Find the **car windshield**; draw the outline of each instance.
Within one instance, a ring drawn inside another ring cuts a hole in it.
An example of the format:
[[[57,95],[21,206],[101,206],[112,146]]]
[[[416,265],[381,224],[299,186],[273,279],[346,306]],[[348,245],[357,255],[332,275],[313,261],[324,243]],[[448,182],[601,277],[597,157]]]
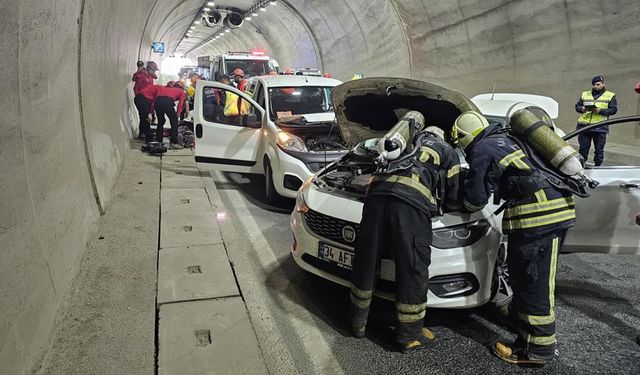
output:
[[[331,102],[333,87],[323,87],[303,86],[301,87],[279,87],[269,88],[268,93],[270,100],[270,106],[269,111],[271,119],[274,121],[280,118],[298,115],[317,113],[331,112],[333,109]]]
[[[267,60],[236,60],[226,59],[226,65],[227,71],[230,75],[234,70],[238,68],[242,69],[245,74],[245,77],[255,76],[259,76],[268,74],[270,69]]]

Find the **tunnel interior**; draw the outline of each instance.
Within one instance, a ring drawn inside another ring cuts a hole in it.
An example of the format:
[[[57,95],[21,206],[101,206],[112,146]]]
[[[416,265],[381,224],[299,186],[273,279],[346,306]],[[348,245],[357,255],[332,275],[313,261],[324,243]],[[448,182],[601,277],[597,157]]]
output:
[[[163,62],[173,54],[181,54],[195,61],[202,56],[214,56],[231,51],[261,50],[277,59],[281,68],[296,67],[318,68],[345,82],[358,72],[367,77],[403,77],[432,82],[471,96],[486,92],[518,92],[551,96],[560,103],[560,116],[556,123],[567,132],[574,128],[577,116],[573,107],[581,91],[589,90],[591,76],[606,75],[607,88],[617,92],[619,116],[640,112],[640,101],[632,87],[638,79],[638,43],[640,11],[636,0],[618,0],[611,4],[593,0],[452,1],[422,0],[283,0],[257,9],[258,0],[223,0],[212,2],[225,13],[231,8],[245,12],[256,10],[258,16],[229,32],[203,25],[200,17],[209,0],[164,0],[116,1],[82,0],[58,1],[15,0],[6,2],[0,15],[1,40],[0,69],[7,92],[1,103],[4,136],[0,138],[0,168],[3,172],[0,194],[0,306],[0,359],[7,374],[37,367],[47,349],[48,341],[89,241],[96,236],[97,222],[108,213],[115,183],[119,179],[138,126],[131,79],[137,60]],[[447,128],[457,112],[445,104],[414,97],[374,98],[375,106],[356,96],[349,104],[349,118],[377,129],[397,121],[393,109],[406,107],[405,100],[424,110],[427,119]],[[640,147],[640,127],[612,128],[608,141]],[[151,43],[165,42],[165,54],[152,53]]]

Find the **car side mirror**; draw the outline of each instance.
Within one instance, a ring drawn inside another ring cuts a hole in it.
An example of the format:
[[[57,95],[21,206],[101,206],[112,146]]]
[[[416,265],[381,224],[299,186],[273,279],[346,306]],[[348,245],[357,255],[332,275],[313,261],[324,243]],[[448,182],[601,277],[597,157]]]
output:
[[[257,115],[252,113],[250,114],[246,114],[242,116],[242,126],[253,128],[260,128],[262,123],[258,122]]]

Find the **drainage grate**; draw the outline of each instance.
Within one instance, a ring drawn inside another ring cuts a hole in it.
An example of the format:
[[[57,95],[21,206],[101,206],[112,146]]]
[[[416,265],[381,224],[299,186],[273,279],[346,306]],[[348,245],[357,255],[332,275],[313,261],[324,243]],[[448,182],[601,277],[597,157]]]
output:
[[[198,330],[193,332],[196,340],[196,347],[203,347],[207,346],[211,344],[211,335],[209,330]]]
[[[201,268],[201,267],[197,265],[195,266],[191,266],[187,267],[187,272],[190,274],[198,274],[202,273]]]

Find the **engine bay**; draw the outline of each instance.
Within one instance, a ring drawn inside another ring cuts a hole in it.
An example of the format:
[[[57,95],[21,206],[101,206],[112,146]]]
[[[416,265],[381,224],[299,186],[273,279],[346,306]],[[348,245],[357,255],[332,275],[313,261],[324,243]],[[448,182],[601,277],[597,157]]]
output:
[[[337,151],[346,150],[347,146],[340,133],[340,130],[336,124],[332,122],[316,122],[312,123],[302,122],[298,123],[284,122],[277,122],[278,127],[284,131],[293,134],[302,139],[309,152]]]
[[[370,177],[377,167],[373,160],[378,155],[374,148],[377,140],[371,140],[363,143],[322,173],[315,179],[316,184],[321,188],[337,191],[352,193],[363,197]]]

